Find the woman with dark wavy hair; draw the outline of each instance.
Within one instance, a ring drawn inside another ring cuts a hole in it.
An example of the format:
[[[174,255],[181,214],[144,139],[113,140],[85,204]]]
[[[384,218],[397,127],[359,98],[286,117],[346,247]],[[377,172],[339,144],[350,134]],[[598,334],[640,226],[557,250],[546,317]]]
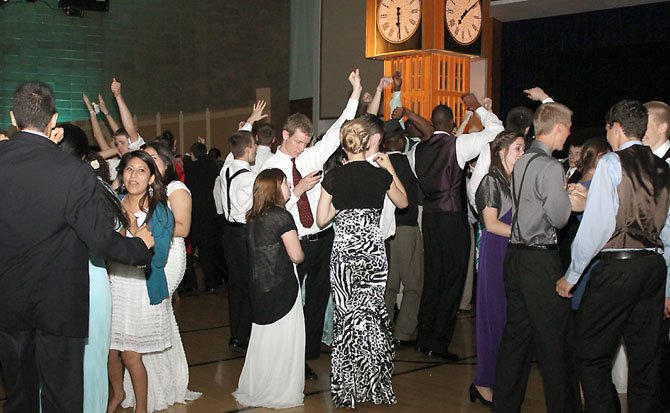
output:
[[[470,387],[470,397],[472,402],[479,400],[488,406],[492,400],[498,351],[506,321],[506,313],[507,303],[505,295],[503,275],[503,264],[508,242],[511,235],[512,201],[510,190],[510,178],[516,161],[523,155],[525,147],[524,137],[521,133],[507,130],[499,133],[490,145],[491,161],[489,172],[482,180],[475,194],[475,201],[482,225],[476,300],[477,306],[476,327],[477,360],[474,383]]]
[[[111,340],[108,367],[112,392],[107,409],[112,413],[125,397],[123,386],[123,367],[127,368],[132,382],[135,401],[135,413],[147,413],[147,374],[142,358],[143,354],[162,351],[172,345],[167,298],[169,294],[165,271],[174,225],[173,215],[165,204],[166,198],[161,175],[152,157],[143,151],[133,151],[122,156],[119,166],[119,175],[121,179],[121,202],[130,221],[125,234],[130,237],[143,225],[147,224],[155,239],[154,254],[150,268],[142,269],[113,262],[108,263],[113,304],[112,309]]]

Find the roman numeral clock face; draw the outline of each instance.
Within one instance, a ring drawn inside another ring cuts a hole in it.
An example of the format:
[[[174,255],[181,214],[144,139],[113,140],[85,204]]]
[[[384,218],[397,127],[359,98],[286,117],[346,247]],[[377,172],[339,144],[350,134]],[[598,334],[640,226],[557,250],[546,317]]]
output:
[[[445,7],[446,12],[445,19],[445,23],[451,36],[458,44],[465,45],[469,45],[476,41],[481,32],[482,26],[482,10],[480,0],[446,0]]]
[[[418,29],[421,18],[421,0],[380,0],[377,9],[377,28],[382,37],[389,42],[395,44],[404,42],[413,36]]]

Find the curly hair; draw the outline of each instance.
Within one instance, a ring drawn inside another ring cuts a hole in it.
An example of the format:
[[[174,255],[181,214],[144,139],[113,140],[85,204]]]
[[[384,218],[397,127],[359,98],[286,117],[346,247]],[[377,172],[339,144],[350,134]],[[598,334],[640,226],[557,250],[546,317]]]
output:
[[[346,152],[353,154],[358,154],[367,150],[371,133],[369,120],[358,118],[345,123],[342,127],[340,131],[341,145]]]

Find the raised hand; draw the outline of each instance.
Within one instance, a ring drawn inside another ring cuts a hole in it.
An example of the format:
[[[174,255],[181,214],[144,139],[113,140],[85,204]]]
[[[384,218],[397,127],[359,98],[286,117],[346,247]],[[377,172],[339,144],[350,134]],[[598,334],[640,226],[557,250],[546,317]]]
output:
[[[107,109],[106,104],[101,94],[98,94],[98,101],[101,111],[104,115],[108,115],[109,113],[109,111]]]
[[[355,91],[356,90],[362,90],[360,72],[359,74],[359,69],[356,69],[350,73],[348,77],[348,79]]]
[[[2,141],[9,140],[9,139],[5,134],[1,133],[0,134],[0,141]]]
[[[385,153],[379,153],[375,158],[376,163],[382,168],[390,172],[393,172],[394,170],[393,166],[390,160],[388,155]]]
[[[405,114],[405,108],[403,107],[396,107],[393,111],[391,115],[392,119],[401,119]]]
[[[86,106],[89,111],[89,112],[93,111],[93,108],[91,103],[90,100],[86,94],[83,94],[82,97],[84,102]]]
[[[393,91],[400,91],[403,82],[401,73],[400,71],[396,71],[393,75],[392,77],[393,81]]]
[[[118,82],[114,77],[111,84],[111,90],[114,96],[116,97],[121,95],[121,84],[122,83]]]
[[[532,100],[540,102],[550,97],[544,92],[543,88],[537,87],[533,87],[522,91],[526,93],[528,98]]]
[[[258,100],[253,106],[252,112],[248,119],[247,118],[247,123],[252,124],[252,125],[256,122],[265,118],[269,116],[263,112],[267,104],[264,100]]]
[[[378,87],[378,89],[380,89],[382,90],[393,84],[393,78],[391,77],[382,77],[380,80]]]
[[[466,105],[466,108],[473,111],[477,109],[478,107],[482,106],[473,93],[468,93],[461,97],[461,99],[464,105]]]
[[[206,145],[206,140],[200,136],[196,136],[198,137],[196,139],[197,143],[202,143],[200,144]]]
[[[482,101],[482,105],[487,111],[491,112],[492,110],[492,99],[488,97],[485,97]]]

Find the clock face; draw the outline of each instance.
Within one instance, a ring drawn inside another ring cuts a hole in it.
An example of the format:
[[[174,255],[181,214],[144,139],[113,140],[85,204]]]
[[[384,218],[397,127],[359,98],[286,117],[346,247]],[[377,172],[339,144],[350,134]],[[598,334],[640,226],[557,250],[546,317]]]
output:
[[[421,0],[380,0],[377,7],[376,17],[377,29],[383,38],[391,43],[402,43],[412,37],[417,30],[419,26],[421,18]]]
[[[480,0],[446,0],[445,7],[445,23],[450,34],[455,41],[462,45],[469,45],[476,41],[480,34],[482,27],[482,10]]]

